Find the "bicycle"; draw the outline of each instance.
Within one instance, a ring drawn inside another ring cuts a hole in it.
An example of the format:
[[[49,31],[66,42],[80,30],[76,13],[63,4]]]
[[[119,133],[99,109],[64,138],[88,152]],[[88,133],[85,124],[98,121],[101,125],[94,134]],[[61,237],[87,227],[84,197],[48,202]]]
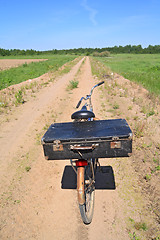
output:
[[[90,158],[90,159],[83,160],[85,159],[80,159],[75,161],[77,169],[77,171],[75,168],[71,159],[70,161],[72,166],[77,175],[77,185],[78,199],[79,207],[82,219],[85,224],[87,224],[91,223],[93,215],[94,206],[95,192],[95,172],[97,168],[98,159],[96,158],[94,159]],[[83,121],[94,121],[95,117],[95,115],[93,112],[93,108],[91,100],[91,98],[94,88],[98,87],[104,83],[104,81],[97,84],[93,87],[92,88],[90,94],[85,97],[82,97],[78,103],[76,107],[77,108],[79,108],[83,100],[88,101],[89,101],[89,103],[85,103],[81,110],[76,112],[72,114],[71,118],[78,122]],[[72,149],[77,151],[81,150],[81,151],[90,149],[88,148],[90,147],[82,146],[73,146]],[[89,110],[87,108],[88,106]]]
[[[87,224],[91,223],[93,215],[94,206],[95,192],[95,172],[97,168],[98,159],[90,158],[92,159],[83,160],[85,159],[80,159],[75,161],[77,169],[77,171],[73,165],[73,161],[71,159],[71,164],[73,168],[77,175],[77,187],[78,199],[79,207],[82,219],[85,224]],[[83,106],[81,110],[76,112],[72,114],[71,118],[75,121],[94,121],[95,117],[95,115],[93,112],[93,108],[91,100],[91,98],[94,88],[98,87],[104,83],[104,81],[102,81],[94,86],[91,90],[90,94],[85,97],[82,97],[78,103],[76,107],[77,108],[79,108],[83,100],[88,101],[89,101],[89,104],[87,103]],[[80,150],[84,150],[88,149],[88,147],[80,146],[75,146],[71,148],[78,151]],[[87,108],[88,106],[89,110]]]
[[[100,167],[99,158],[128,157],[132,152],[132,132],[125,119],[97,120],[94,113],[91,98],[94,89],[104,83],[104,80],[94,86],[91,90],[90,94],[80,99],[76,107],[79,108],[83,100],[86,102],[79,111],[74,112],[71,116],[74,122],[62,123],[56,123],[51,125],[43,137],[42,142],[44,150],[44,154],[47,160],[57,160],[70,159],[71,166],[77,175],[77,187],[78,201],[80,212],[82,219],[85,224],[90,224],[93,218],[95,194],[95,181],[97,166],[98,164]]]

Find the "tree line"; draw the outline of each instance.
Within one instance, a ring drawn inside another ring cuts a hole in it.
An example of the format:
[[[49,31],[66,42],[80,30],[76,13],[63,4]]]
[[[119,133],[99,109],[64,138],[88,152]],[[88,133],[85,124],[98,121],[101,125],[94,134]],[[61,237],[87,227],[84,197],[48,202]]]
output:
[[[24,50],[16,49],[6,49],[0,48],[0,56],[16,56],[20,55],[25,56],[35,55],[50,54],[66,54],[85,55],[93,55],[96,53],[108,52],[112,54],[126,53],[137,54],[155,54],[160,53],[160,45],[153,45],[155,46],[149,45],[148,47],[144,48],[140,45],[127,45],[125,46],[118,46],[102,48],[82,48],[66,49],[58,50],[56,49],[44,51],[39,51],[31,49]]]

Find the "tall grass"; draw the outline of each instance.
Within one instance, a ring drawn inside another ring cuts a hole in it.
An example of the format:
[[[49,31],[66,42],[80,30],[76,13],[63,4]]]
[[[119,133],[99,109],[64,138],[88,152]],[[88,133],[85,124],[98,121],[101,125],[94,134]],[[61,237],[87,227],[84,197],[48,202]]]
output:
[[[26,80],[38,77],[47,72],[51,71],[55,71],[64,64],[69,61],[73,60],[75,57],[76,56],[66,55],[57,55],[53,56],[48,56],[49,59],[47,61],[37,62],[33,62],[28,64],[24,64],[21,66],[16,68],[12,68],[8,70],[0,71],[0,90],[1,90],[11,85],[17,84]],[[47,58],[47,56],[43,57],[46,58]]]
[[[106,65],[111,68],[111,70],[118,73],[128,79],[136,82],[140,84],[148,90],[153,93],[160,95],[160,54],[116,54],[118,55],[114,55],[110,58],[98,58],[98,60],[102,62]]]

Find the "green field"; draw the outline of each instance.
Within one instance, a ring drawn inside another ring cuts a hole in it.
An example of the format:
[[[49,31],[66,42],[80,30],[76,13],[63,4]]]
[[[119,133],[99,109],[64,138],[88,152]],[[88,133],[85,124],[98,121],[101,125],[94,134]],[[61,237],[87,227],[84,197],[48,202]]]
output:
[[[1,71],[0,74],[0,90],[1,90],[11,85],[17,84],[24,81],[38,77],[47,72],[52,71],[56,71],[60,67],[67,62],[72,60],[76,57],[72,55],[42,55],[40,56],[30,56],[24,57],[26,56],[16,57],[5,57],[4,59],[33,59],[37,58],[44,59],[48,59],[47,61],[39,62],[33,62],[29,64],[26,64],[26,63],[21,66],[16,68],[12,68],[8,70]],[[2,56],[1,59],[3,59],[4,58]]]
[[[111,71],[116,72],[121,75],[130,80],[138,83],[148,90],[152,93],[155,93],[156,95],[160,95],[160,54],[116,54],[118,55],[113,55],[109,58],[96,58],[103,63],[111,69]]]

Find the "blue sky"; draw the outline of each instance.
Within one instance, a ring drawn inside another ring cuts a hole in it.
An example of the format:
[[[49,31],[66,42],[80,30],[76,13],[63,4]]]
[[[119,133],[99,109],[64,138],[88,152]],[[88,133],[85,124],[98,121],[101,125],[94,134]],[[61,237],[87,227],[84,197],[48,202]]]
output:
[[[105,0],[50,0],[0,0],[0,48],[11,49],[25,49],[46,50],[57,49],[84,48],[88,47],[97,48],[117,46],[121,45],[124,46],[128,44],[135,45],[141,44],[144,48],[150,45],[160,45],[160,0]]]

